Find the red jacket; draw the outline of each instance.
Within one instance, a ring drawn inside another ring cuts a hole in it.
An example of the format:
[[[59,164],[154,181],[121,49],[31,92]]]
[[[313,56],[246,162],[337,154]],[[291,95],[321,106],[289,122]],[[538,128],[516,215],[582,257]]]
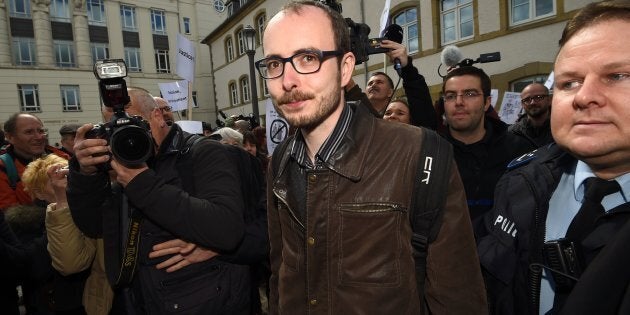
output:
[[[33,201],[29,194],[25,191],[23,183],[20,179],[28,163],[24,163],[24,161],[16,157],[11,146],[5,151],[13,157],[13,161],[17,170],[18,178],[15,189],[10,186],[9,180],[4,163],[0,159],[0,209],[3,211],[12,206],[18,204],[32,204]],[[46,154],[55,154],[65,159],[69,159],[69,156],[58,149],[51,146],[46,146]]]

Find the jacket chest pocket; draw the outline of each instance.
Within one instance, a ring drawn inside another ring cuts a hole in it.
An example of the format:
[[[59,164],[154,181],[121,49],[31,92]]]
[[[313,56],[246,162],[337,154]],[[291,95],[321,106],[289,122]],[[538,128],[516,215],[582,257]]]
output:
[[[339,227],[339,279],[341,284],[355,286],[390,287],[399,285],[401,281],[400,266],[402,247],[403,224],[407,221],[406,209],[395,203],[362,203],[360,204],[341,204],[338,211]]]

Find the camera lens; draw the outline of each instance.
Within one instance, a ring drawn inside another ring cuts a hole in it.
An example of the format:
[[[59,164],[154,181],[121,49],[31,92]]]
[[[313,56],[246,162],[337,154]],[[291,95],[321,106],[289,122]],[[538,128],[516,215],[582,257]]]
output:
[[[153,143],[151,136],[147,130],[138,126],[132,125],[119,127],[113,134],[111,138],[110,145],[113,154],[121,163],[128,165],[135,165],[143,163],[152,155]]]

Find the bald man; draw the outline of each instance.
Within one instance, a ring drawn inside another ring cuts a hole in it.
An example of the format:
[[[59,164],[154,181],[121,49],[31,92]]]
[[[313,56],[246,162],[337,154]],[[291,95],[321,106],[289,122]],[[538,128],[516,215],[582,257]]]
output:
[[[154,97],[154,99],[158,106],[166,123],[168,126],[172,126],[174,122],[174,116],[173,118],[172,108],[169,104],[168,101],[160,97]]]

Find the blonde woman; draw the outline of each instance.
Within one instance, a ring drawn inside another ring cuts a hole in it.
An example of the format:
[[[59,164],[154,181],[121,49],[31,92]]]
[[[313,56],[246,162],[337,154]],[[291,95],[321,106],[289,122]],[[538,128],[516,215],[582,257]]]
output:
[[[103,244],[102,239],[94,239],[84,236],[73,222],[67,202],[65,190],[67,185],[68,161],[55,155],[49,155],[29,163],[22,177],[26,190],[34,197],[48,202],[45,221],[48,240],[48,248],[52,261],[52,266],[63,275],[75,274],[91,267],[91,272],[86,282],[83,294],[83,303],[86,313],[90,315],[107,315],[112,306],[113,293],[105,275],[104,266]]]

